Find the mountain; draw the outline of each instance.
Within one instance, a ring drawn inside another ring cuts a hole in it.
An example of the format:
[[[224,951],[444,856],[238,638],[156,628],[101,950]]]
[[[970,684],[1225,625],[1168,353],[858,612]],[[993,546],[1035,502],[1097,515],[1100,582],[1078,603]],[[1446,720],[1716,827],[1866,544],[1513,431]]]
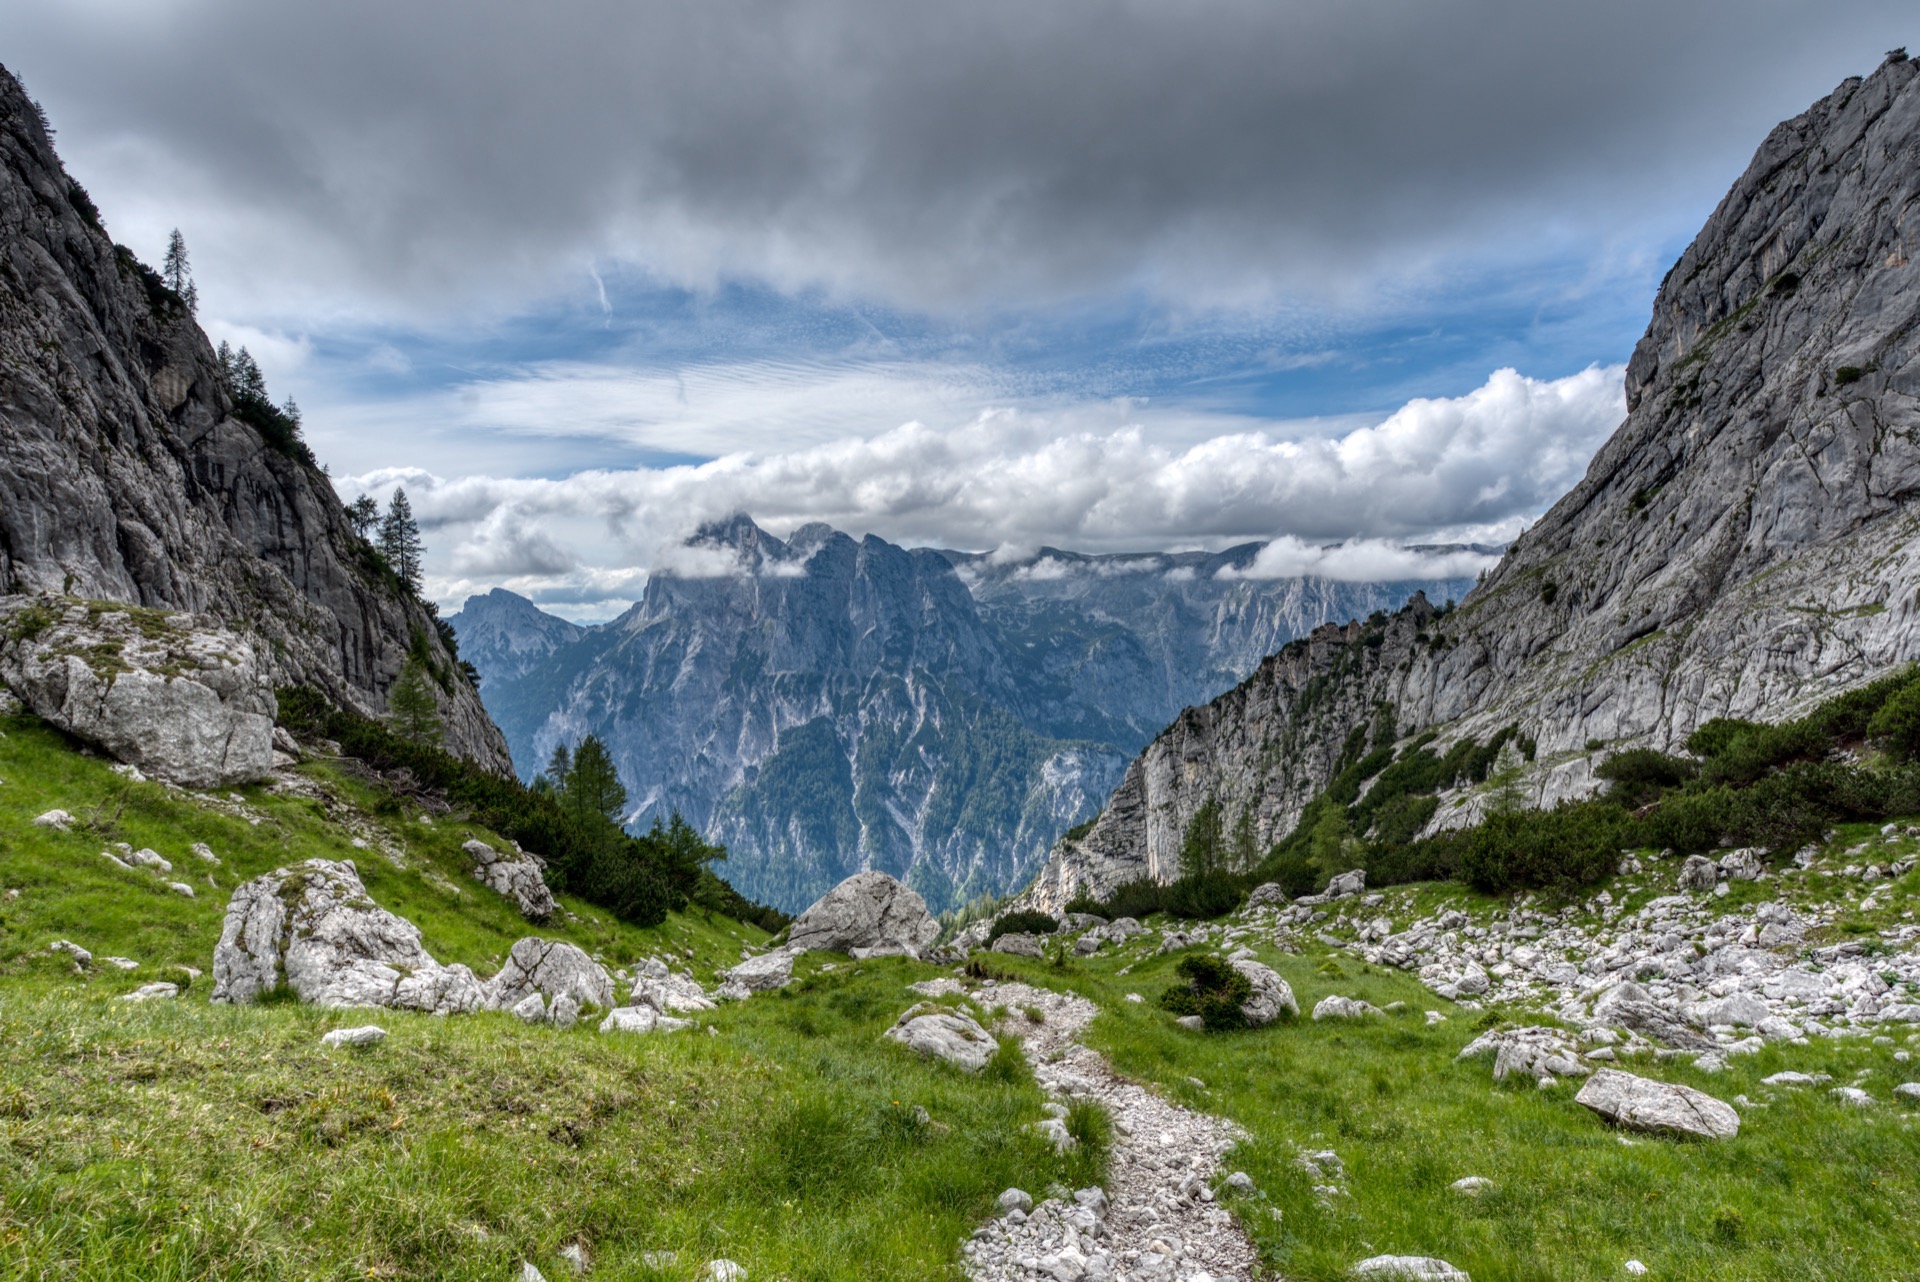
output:
[[[211,614],[251,635],[273,681],[317,687],[344,706],[376,716],[410,652],[422,653],[444,681],[439,701],[449,748],[497,771],[511,769],[505,742],[458,666],[429,606],[399,588],[350,525],[327,477],[294,434],[269,435],[237,416],[215,355],[187,305],[129,250],[112,242],[91,199],[62,169],[40,112],[13,77],[0,68],[0,486],[0,594],[53,593]]]
[[[873,868],[899,875],[940,908],[1019,885],[1062,831],[1093,814],[1130,758],[1179,707],[1234,684],[1263,655],[1322,621],[1392,609],[1417,590],[1464,595],[1470,579],[1374,584],[1244,578],[1260,544],[1218,554],[1087,556],[1049,549],[1010,560],[854,538],[816,523],[778,540],[743,516],[705,528],[653,573],[641,601],[613,624],[580,630],[501,590],[473,598],[451,619],[523,774],[537,772],[555,746],[598,733],[608,744],[631,793],[637,825],[677,810],[732,851],[726,876],[743,894],[798,908],[851,872]]]
[[[1542,805],[1593,791],[1596,758],[1628,744],[1671,748],[1714,716],[1775,720],[1920,656],[1920,267],[1920,72],[1900,54],[1776,128],[1664,281],[1627,373],[1628,416],[1573,491],[1527,532],[1457,610],[1443,616],[1422,600],[1384,621],[1320,629],[1280,651],[1231,692],[1184,713],[1136,759],[1090,832],[1056,847],[1032,894],[1052,906],[1084,884],[1097,893],[1137,876],[1177,876],[1182,836],[1203,803],[1215,800],[1229,825],[1247,815],[1263,843],[1287,835],[1353,745],[1433,733],[1436,753],[1467,738],[1533,743],[1531,761],[1509,749],[1502,793]],[[1445,795],[1432,825],[1464,823],[1484,808],[1486,788]]]

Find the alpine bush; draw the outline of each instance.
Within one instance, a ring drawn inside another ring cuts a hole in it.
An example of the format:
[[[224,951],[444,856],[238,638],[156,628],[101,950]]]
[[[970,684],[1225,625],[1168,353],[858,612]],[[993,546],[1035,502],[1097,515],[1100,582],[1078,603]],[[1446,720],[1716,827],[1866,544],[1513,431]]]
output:
[[[1159,1000],[1162,1007],[1179,1016],[1198,1015],[1209,1030],[1223,1030],[1244,1027],[1246,1022],[1240,1006],[1251,996],[1251,982],[1226,962],[1201,953],[1183,958],[1175,968],[1183,982],[1164,990]]]

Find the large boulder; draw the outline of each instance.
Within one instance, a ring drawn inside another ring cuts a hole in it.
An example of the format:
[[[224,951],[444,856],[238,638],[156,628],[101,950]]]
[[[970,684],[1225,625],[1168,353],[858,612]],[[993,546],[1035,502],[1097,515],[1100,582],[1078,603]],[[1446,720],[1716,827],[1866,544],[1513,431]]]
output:
[[[955,1064],[970,1072],[982,1069],[999,1049],[998,1042],[970,1016],[960,1011],[923,1002],[910,1007],[883,1036],[917,1052]]]
[[[899,955],[917,956],[936,941],[941,930],[921,896],[885,873],[868,871],[847,878],[808,908],[791,926],[788,945],[797,951],[820,950],[848,953],[856,957]]]
[[[49,597],[0,597],[0,683],[11,688],[34,714],[154,778],[196,788],[218,787],[265,778],[273,768],[274,694],[249,641],[199,616]]]
[[[1044,956],[1044,946],[1039,936],[1026,932],[1010,932],[995,939],[989,950],[998,953],[1038,958]]]
[[[1705,1139],[1729,1138],[1739,1133],[1739,1116],[1731,1106],[1691,1087],[1646,1079],[1617,1070],[1603,1069],[1595,1073],[1576,1096],[1574,1101],[1624,1129]]]
[[[748,993],[757,993],[784,987],[792,981],[792,970],[796,951],[789,946],[745,959],[721,975],[729,985],[741,987]]]
[[[312,860],[253,879],[237,888],[230,900],[213,962],[213,1000],[245,1004],[284,988],[303,1002],[328,1007],[389,1007],[446,1013],[471,1011],[487,1005],[488,990],[465,965],[442,966],[424,950],[418,928],[372,902],[352,862]]]
[[[537,924],[543,924],[551,918],[557,907],[550,890],[545,883],[541,861],[515,847],[512,855],[506,855],[484,842],[472,838],[463,844],[463,849],[475,862],[474,876],[514,904],[522,916]]]
[[[509,1010],[536,992],[551,1001],[566,995],[579,1006],[611,1010],[615,1005],[613,981],[604,968],[575,945],[530,936],[515,942],[501,971],[489,982],[490,1006]]]
[[[1335,900],[1352,897],[1361,894],[1365,889],[1366,875],[1364,869],[1354,869],[1339,874],[1331,878],[1327,887],[1323,893],[1326,900]]]
[[[1288,983],[1272,969],[1256,961],[1242,959],[1229,962],[1233,969],[1248,980],[1252,987],[1251,995],[1241,1005],[1242,1015],[1250,1026],[1258,1027],[1271,1023],[1282,1016],[1297,1017],[1299,1013],[1297,1001]]]

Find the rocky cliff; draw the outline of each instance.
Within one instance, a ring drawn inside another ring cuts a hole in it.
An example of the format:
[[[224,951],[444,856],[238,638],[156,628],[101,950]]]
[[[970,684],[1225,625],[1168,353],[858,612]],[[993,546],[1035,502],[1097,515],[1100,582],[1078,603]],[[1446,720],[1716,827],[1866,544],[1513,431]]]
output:
[[[352,530],[325,474],[298,448],[271,445],[254,427],[235,418],[212,348],[182,302],[127,249],[114,245],[89,197],[61,168],[38,110],[11,76],[0,69],[0,593],[48,593],[210,614],[253,636],[269,680],[316,686],[344,705],[377,715],[410,649],[423,647],[443,681],[442,709],[450,748],[494,769],[510,769],[505,743],[447,649],[426,606],[396,588]]]
[[[639,605],[609,626],[579,630],[502,591],[474,598],[451,620],[524,774],[539,768],[554,746],[596,732],[610,745],[642,823],[677,810],[731,849],[727,878],[749,895],[796,909],[847,875],[870,867],[902,877],[941,909],[1022,883],[1060,832],[1093,814],[1129,759],[1180,706],[1231,686],[1271,649],[1322,621],[1396,606],[1419,588],[1464,594],[1467,580],[1364,584],[1237,578],[1259,546],[1222,553],[1092,557],[1050,550],[1011,560],[900,546],[812,525],[777,540],[743,517],[710,527],[655,572]]]
[[[1138,757],[1085,840],[1059,845],[1032,892],[1044,905],[1140,875],[1177,876],[1180,839],[1203,801],[1216,798],[1231,823],[1248,814],[1265,842],[1285,835],[1332,774],[1351,733],[1388,712],[1399,736],[1435,729],[1441,745],[1514,725],[1538,747],[1518,786],[1537,804],[1591,791],[1594,756],[1629,743],[1668,747],[1716,715],[1772,720],[1920,655],[1920,507],[1920,148],[1920,69],[1894,56],[1869,77],[1850,79],[1803,114],[1777,127],[1668,276],[1628,369],[1628,418],[1591,464],[1585,479],[1520,540],[1459,609],[1441,618],[1423,601],[1380,624],[1321,629],[1270,658],[1239,688],[1183,714]],[[1451,796],[1433,823],[1458,823],[1477,812],[1478,797]]]

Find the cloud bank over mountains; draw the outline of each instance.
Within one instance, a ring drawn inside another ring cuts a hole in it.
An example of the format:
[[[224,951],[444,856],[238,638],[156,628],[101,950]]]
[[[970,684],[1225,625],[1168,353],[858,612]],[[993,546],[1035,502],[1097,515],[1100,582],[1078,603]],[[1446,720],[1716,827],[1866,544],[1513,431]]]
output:
[[[743,511],[777,534],[813,520],[906,543],[971,549],[1061,547],[1084,551],[1150,550],[1275,540],[1245,573],[1262,578],[1307,574],[1356,580],[1473,573],[1486,557],[1408,552],[1404,544],[1508,538],[1577,480],[1592,453],[1623,417],[1623,370],[1616,365],[1545,382],[1502,369],[1465,397],[1416,399],[1381,421],[1329,438],[1286,439],[1258,431],[1234,432],[1178,447],[1156,442],[1137,427],[1058,433],[1043,412],[994,410],[945,431],[914,422],[886,432],[781,451],[739,452],[699,464],[581,472],[557,478],[437,475],[415,469],[387,469],[339,480],[343,493],[384,495],[403,484],[428,530],[430,591],[447,601],[496,582],[576,614],[604,617],[633,597],[650,565],[696,574],[729,572],[705,550],[673,547],[703,523]]]

